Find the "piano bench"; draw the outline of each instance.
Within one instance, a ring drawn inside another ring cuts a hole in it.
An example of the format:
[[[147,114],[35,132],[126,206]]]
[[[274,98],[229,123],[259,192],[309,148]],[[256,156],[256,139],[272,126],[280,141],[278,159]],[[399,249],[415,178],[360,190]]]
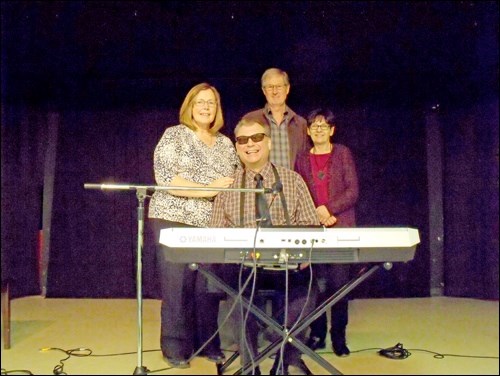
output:
[[[270,317],[277,313],[277,309],[275,305],[280,306],[280,302],[282,302],[284,298],[283,292],[277,290],[271,289],[260,289],[256,291],[256,297],[264,304],[259,307],[266,312]]]
[[[259,289],[256,293],[259,297],[266,298],[272,298],[276,296],[280,293],[275,290],[271,289]]]

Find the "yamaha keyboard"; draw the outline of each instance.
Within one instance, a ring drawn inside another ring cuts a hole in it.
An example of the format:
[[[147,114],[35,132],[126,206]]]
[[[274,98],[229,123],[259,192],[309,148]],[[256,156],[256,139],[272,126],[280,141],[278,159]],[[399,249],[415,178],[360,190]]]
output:
[[[420,242],[418,230],[413,228],[360,228],[288,227],[254,228],[208,228],[176,227],[161,230],[159,242],[164,246],[166,259],[171,262],[186,263],[229,263],[254,262],[265,265],[285,265],[305,262],[318,263],[358,263],[381,262],[407,262],[414,258],[416,247]]]

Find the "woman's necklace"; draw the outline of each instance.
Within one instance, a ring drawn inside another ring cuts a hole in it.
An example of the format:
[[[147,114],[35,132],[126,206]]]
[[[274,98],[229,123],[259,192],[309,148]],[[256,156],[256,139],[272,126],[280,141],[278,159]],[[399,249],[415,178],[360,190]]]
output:
[[[317,174],[316,175],[318,179],[322,180],[324,179],[326,175],[325,168],[328,163],[332,153],[333,147],[332,143],[331,145],[330,143],[329,148],[328,156],[322,166],[320,167],[317,160],[325,155],[326,154],[316,154],[315,151],[316,151],[314,146],[313,149],[313,153],[311,154],[311,158],[316,169]]]

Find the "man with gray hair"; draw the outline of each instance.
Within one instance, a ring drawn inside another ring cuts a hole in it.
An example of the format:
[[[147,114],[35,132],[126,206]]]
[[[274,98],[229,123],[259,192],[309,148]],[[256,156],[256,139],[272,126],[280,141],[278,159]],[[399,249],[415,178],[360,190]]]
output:
[[[296,155],[301,151],[311,146],[307,133],[307,121],[287,106],[286,100],[291,88],[288,74],[283,70],[276,68],[269,68],[263,74],[261,80],[261,87],[267,102],[263,108],[245,114],[243,118],[255,120],[270,126],[271,132],[272,145],[270,159],[273,164],[293,169],[294,167]]]

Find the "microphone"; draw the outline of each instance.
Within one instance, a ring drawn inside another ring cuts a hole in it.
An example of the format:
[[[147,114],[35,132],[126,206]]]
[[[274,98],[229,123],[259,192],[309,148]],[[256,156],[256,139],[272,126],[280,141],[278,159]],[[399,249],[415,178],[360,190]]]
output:
[[[276,181],[272,186],[272,188],[271,193],[276,195],[277,194],[282,192],[283,190],[283,185],[281,181]]]
[[[270,191],[265,193],[272,193],[272,195],[273,195],[268,207],[268,211],[269,211],[277,195],[282,192],[283,188],[283,185],[281,181],[276,181],[269,190]]]
[[[265,198],[264,193],[260,193],[256,192],[255,195],[255,216],[257,223],[258,227],[270,227],[272,224],[270,217],[269,208]],[[259,189],[263,188],[263,178],[261,174],[256,174],[255,178],[256,184],[256,188]]]
[[[275,195],[281,193],[283,189],[283,185],[281,181],[276,181],[272,186],[272,188],[264,188],[264,193],[267,194],[271,194]]]

